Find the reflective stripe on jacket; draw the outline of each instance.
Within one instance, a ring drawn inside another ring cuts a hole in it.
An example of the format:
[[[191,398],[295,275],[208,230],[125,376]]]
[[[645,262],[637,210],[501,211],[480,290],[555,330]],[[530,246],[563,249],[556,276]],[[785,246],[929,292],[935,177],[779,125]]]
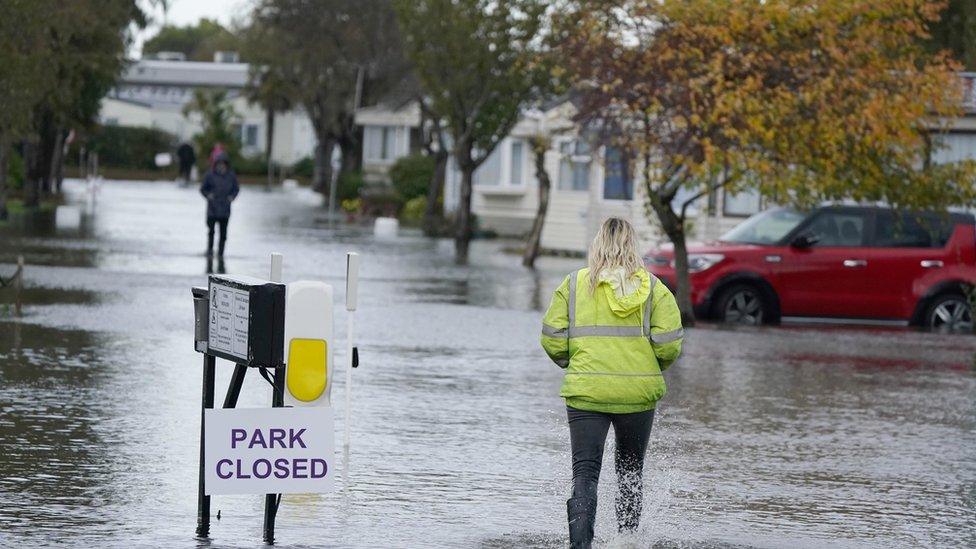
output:
[[[541,343],[550,358],[566,372],[560,393],[566,400],[567,405],[578,409],[611,413],[632,413],[652,409],[667,390],[661,371],[668,368],[679,356],[684,333],[676,301],[668,288],[644,270],[639,271],[640,286],[630,294],[622,296],[606,281],[600,280],[595,292],[590,291],[589,270],[584,268],[570,274],[556,290],[543,320]]]

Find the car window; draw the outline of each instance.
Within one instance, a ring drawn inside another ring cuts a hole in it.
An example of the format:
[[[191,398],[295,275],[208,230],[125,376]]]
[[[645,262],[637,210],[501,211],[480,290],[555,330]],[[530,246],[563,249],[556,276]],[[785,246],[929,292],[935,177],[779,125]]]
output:
[[[862,246],[864,241],[865,216],[861,213],[855,212],[828,212],[820,212],[807,227],[804,232],[817,238],[816,246],[821,247],[828,246]]]
[[[949,220],[930,215],[922,216],[910,213],[896,215],[892,212],[879,212],[877,216],[874,238],[874,247],[922,248],[937,248],[944,247],[951,235],[952,224]]]
[[[754,244],[774,244],[783,238],[801,222],[805,219],[806,215],[802,213],[787,209],[772,209],[755,215],[735,227],[720,238],[721,241]]]

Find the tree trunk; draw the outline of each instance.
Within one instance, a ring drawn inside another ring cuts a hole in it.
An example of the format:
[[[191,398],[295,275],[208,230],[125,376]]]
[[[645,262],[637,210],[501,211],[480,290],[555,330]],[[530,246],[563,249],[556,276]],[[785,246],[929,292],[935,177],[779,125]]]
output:
[[[682,319],[682,323],[686,326],[693,326],[695,321],[690,295],[690,280],[688,266],[688,254],[683,219],[672,210],[670,202],[664,204],[655,193],[650,199],[651,204],[660,222],[665,233],[674,246],[674,255],[677,293],[676,298]],[[652,189],[648,189],[648,193],[654,193]]]
[[[528,239],[522,262],[524,266],[532,268],[539,254],[541,241],[541,236],[548,207],[551,183],[545,164],[546,151],[548,147],[539,146],[534,148],[534,152],[536,175],[538,182],[538,197],[539,201],[535,219]]]
[[[340,133],[337,137],[337,142],[340,148],[341,155],[340,162],[340,175],[347,175],[351,173],[362,169],[362,162],[361,155],[362,149],[361,145],[362,141],[362,127],[355,125],[353,114],[349,113],[341,116]]]
[[[357,170],[360,166],[358,142],[349,136],[339,137],[337,141],[340,148],[340,167],[339,172],[340,176],[347,175]]]
[[[688,255],[686,241],[686,236],[683,228],[683,224],[679,224],[679,229],[674,233],[668,235],[674,246],[675,269],[676,275],[677,303],[681,312],[682,322],[684,326],[693,326],[695,322],[694,312],[690,296],[690,279],[688,267]]]
[[[64,132],[59,126],[55,131],[53,143],[50,155],[50,164],[48,172],[48,190],[60,192],[59,174],[61,170],[61,166],[63,161],[63,156]]]
[[[274,136],[275,112],[273,108],[267,108],[266,115],[266,153],[267,177],[266,188],[270,190],[274,183],[274,169],[272,157]]]
[[[23,144],[23,158],[25,169],[25,179],[24,183],[26,190],[25,207],[30,208],[35,208],[39,206],[40,200],[40,181],[37,166],[36,155],[37,157],[37,146],[29,140],[25,140]]]
[[[52,166],[58,139],[57,136],[58,128],[54,125],[53,114],[46,112],[41,116],[40,135],[39,144],[35,151],[35,172],[40,193],[46,195],[51,194],[52,188],[51,182]]]
[[[8,217],[8,213],[6,201],[7,179],[8,162],[10,151],[10,147],[6,135],[0,132],[0,221],[5,221]]]
[[[438,209],[438,202],[445,184],[447,166],[449,158],[449,153],[445,150],[439,150],[433,154],[434,164],[434,168],[429,186],[425,211],[423,221],[423,234],[428,237],[433,237],[438,235],[440,225],[442,216],[442,211]]]
[[[471,208],[473,173],[477,167],[470,160],[470,153],[467,153],[468,160],[461,164],[461,181],[459,202],[457,212],[455,239],[456,256],[455,261],[459,266],[468,264],[469,245],[472,235]]]
[[[67,135],[62,135],[62,145],[60,149],[60,153],[59,160],[56,167],[56,171],[54,175],[55,179],[56,189],[59,194],[61,193],[64,177],[64,170],[65,162],[70,144],[65,142]]]

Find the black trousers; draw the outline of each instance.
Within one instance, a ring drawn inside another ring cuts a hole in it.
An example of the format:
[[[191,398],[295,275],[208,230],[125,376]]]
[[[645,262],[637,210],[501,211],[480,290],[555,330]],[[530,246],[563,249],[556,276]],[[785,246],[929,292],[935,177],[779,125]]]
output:
[[[207,254],[212,256],[214,240],[215,225],[219,225],[219,241],[218,256],[222,257],[224,253],[229,218],[225,217],[212,217],[208,216],[207,220],[208,230],[208,239]]]
[[[621,531],[636,530],[642,510],[643,465],[654,416],[654,410],[627,414],[614,414],[586,411],[567,407],[571,441],[573,468],[573,498],[590,498],[595,502],[607,434],[612,423],[616,441],[615,462],[619,490],[615,504],[618,526]]]

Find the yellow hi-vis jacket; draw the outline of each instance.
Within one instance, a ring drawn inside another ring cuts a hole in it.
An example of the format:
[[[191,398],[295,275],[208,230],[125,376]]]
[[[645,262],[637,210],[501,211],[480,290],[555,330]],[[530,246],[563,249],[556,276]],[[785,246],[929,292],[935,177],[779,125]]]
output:
[[[590,291],[589,270],[584,268],[570,274],[556,290],[543,320],[541,343],[550,358],[566,371],[560,393],[568,406],[583,410],[611,413],[633,413],[652,409],[667,390],[661,371],[666,369],[679,357],[684,332],[675,298],[665,285],[642,269],[637,274],[640,284],[635,291],[621,297],[609,281],[600,279],[595,292]]]

